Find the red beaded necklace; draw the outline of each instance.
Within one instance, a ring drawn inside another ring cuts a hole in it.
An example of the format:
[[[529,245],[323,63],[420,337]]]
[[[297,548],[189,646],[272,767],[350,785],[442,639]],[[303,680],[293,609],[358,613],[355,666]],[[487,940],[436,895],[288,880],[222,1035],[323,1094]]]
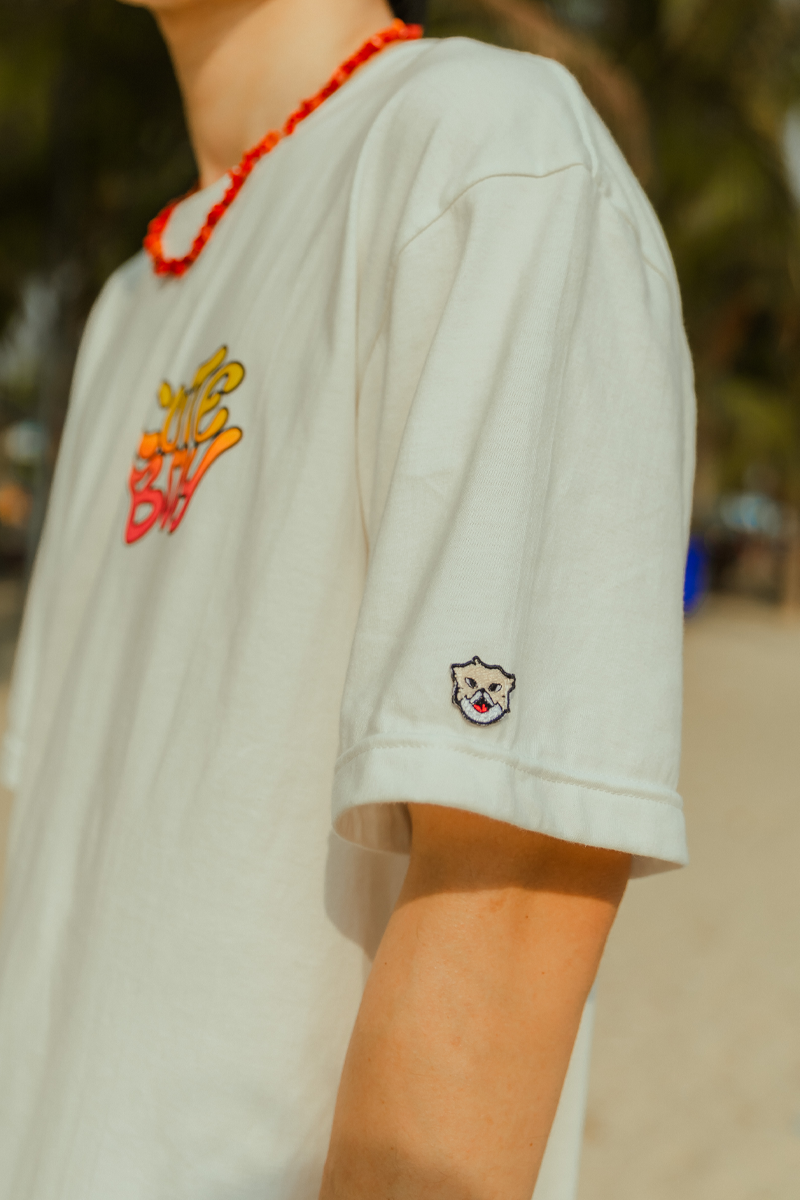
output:
[[[143,245],[151,257],[156,275],[183,275],[196,260],[213,233],[214,229],[237,195],[257,162],[268,153],[282,140],[292,134],[297,126],[345,83],[358,68],[386,47],[395,42],[417,39],[423,35],[420,25],[408,25],[397,19],[392,25],[374,35],[340,66],[328,82],[316,95],[302,102],[289,117],[281,129],[268,132],[258,144],[246,152],[238,165],[228,173],[230,182],[221,200],[212,206],[187,255],[179,258],[167,258],[163,252],[162,236],[172,213],[179,203],[197,190],[197,185],[184,195],[171,202],[151,221]]]

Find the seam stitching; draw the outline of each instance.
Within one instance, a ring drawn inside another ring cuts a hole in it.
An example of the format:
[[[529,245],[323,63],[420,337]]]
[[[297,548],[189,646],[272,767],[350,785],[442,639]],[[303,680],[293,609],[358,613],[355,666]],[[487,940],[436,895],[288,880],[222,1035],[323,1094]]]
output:
[[[365,357],[365,373],[382,333],[390,307],[393,283],[399,261],[404,252],[419,238],[431,229],[450,212],[453,207],[472,189],[487,181],[515,178],[535,180],[546,179],[575,168],[586,170],[601,197],[633,232],[639,242],[642,261],[670,288],[671,282],[660,267],[645,253],[640,241],[638,230],[633,222],[614,201],[605,180],[597,175],[584,162],[576,161],[560,166],[542,174],[535,174],[531,172],[495,172],[472,181],[440,212],[425,225],[414,233],[394,254],[389,274],[389,285],[383,309],[372,344]]]
[[[338,758],[334,768],[336,773],[364,755],[385,750],[400,749],[448,751],[490,762],[498,763],[522,774],[536,777],[547,781],[581,788],[588,791],[599,791],[612,795],[666,805],[681,812],[680,798],[675,801],[662,797],[651,796],[622,788],[616,788],[607,784],[591,783],[538,766],[514,760],[505,755],[483,751],[460,745],[446,745],[434,742],[393,741],[354,748]]]
[[[406,242],[394,253],[389,274],[389,285],[375,336],[369,350],[365,356],[365,374],[385,324],[391,302],[394,279],[396,275],[399,261],[404,253],[415,241],[441,221],[462,198],[474,188],[485,182],[510,178],[518,178],[535,180],[548,178],[552,176],[577,167],[584,169],[591,175],[591,171],[584,163],[577,161],[559,167],[539,175],[527,172],[495,172],[471,181],[436,216],[410,236]]]

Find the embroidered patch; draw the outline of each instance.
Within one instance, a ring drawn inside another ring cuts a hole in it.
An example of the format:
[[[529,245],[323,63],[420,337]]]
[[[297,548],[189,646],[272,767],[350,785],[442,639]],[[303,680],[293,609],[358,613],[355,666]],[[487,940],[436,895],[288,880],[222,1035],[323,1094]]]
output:
[[[494,724],[510,711],[510,694],[515,686],[515,676],[506,672],[502,667],[484,664],[478,656],[466,663],[450,665],[453,684],[452,701],[469,722],[480,725]]]
[[[191,387],[180,385],[175,391],[165,380],[158,391],[159,408],[166,411],[160,429],[145,430],[141,437],[128,480],[130,505],[125,533],[125,543],[134,544],[156,526],[170,534],[180,525],[199,484],[212,464],[243,437],[242,428],[229,423],[229,409],[222,401],[242,383],[246,372],[240,362],[227,360],[227,347],[223,346],[196,371]]]

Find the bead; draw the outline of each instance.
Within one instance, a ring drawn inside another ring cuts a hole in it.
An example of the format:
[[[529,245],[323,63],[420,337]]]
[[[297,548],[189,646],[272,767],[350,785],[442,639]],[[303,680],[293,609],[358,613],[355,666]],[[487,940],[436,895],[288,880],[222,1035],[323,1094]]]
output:
[[[238,194],[256,164],[282,140],[291,135],[299,124],[342,86],[358,68],[391,43],[419,39],[423,31],[420,25],[407,25],[396,19],[391,25],[373,36],[339,67],[327,84],[314,96],[303,101],[289,117],[281,129],[269,131],[258,144],[245,152],[239,164],[228,173],[229,184],[221,200],[212,206],[188,254],[180,258],[167,258],[163,252],[162,236],[175,207],[199,189],[197,184],[184,195],[170,202],[150,222],[142,245],[152,259],[155,275],[183,276],[196,260],[210,238],[213,231]]]

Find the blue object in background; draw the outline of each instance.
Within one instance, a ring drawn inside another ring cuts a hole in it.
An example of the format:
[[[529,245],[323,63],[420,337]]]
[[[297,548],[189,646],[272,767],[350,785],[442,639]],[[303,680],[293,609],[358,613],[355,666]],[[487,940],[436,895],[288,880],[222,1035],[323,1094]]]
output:
[[[708,555],[703,538],[695,535],[690,538],[687,557],[684,587],[684,613],[688,616],[697,610],[705,596],[708,589]]]

